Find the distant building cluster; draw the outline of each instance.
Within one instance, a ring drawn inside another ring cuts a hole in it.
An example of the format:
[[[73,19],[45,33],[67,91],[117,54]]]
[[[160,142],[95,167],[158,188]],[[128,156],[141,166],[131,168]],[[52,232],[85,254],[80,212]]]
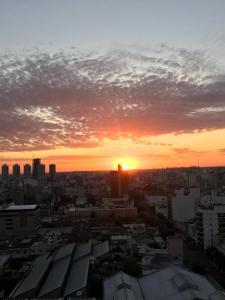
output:
[[[12,175],[14,179],[20,179],[20,176],[24,175],[22,176],[25,178],[32,178],[36,180],[44,180],[46,175],[46,169],[45,165],[41,163],[41,159],[39,158],[35,158],[34,160],[33,158],[33,162],[32,166],[29,164],[25,164],[23,167],[23,173],[21,173],[21,168],[19,164],[14,164],[12,167]],[[3,183],[7,184],[9,180],[9,174],[10,174],[9,170],[9,166],[7,164],[3,164],[5,165],[2,165],[2,179]],[[56,173],[56,165],[54,164],[50,164],[49,167],[48,174],[49,172],[49,177],[53,179],[55,177]]]

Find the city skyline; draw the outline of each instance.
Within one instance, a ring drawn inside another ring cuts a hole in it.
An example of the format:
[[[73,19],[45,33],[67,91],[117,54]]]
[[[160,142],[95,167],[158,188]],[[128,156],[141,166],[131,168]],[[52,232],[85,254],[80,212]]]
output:
[[[41,157],[48,165],[51,161],[57,164],[59,171],[88,170],[111,170],[119,163],[127,164],[130,169],[144,169],[189,166],[217,166],[224,165],[225,141],[225,75],[224,71],[225,61],[224,49],[225,39],[224,2],[202,1],[184,1],[172,0],[169,4],[164,1],[107,1],[54,1],[32,1],[22,0],[18,2],[11,0],[0,2],[0,108],[2,112],[0,132],[0,164],[18,161],[24,164],[31,160],[33,155]]]
[[[0,204],[0,299],[101,299],[105,300],[126,299],[150,300],[175,299],[225,299],[225,50],[225,0],[55,0],[1,0],[0,5]]]
[[[49,164],[43,163],[41,159],[39,158],[34,158],[33,161],[30,161],[24,164],[17,162],[16,161],[11,164],[9,164],[5,163],[1,165],[1,174],[4,178],[4,176],[13,175],[20,176],[21,174],[26,177],[32,177],[36,180],[38,176],[40,171],[44,174],[48,174],[52,176],[56,175],[56,165],[51,162]],[[48,169],[45,169],[47,165]]]

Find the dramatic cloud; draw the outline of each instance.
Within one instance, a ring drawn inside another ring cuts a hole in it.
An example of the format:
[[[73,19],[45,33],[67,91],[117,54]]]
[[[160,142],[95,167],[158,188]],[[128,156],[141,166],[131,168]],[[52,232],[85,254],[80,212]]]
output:
[[[136,139],[140,136],[148,136],[169,133],[176,133],[225,128],[225,76],[202,51],[189,51],[185,49],[176,49],[163,45],[158,49],[153,49],[131,47],[126,50],[114,50],[103,52],[79,52],[76,48],[70,51],[53,53],[40,51],[36,51],[17,56],[12,54],[0,55],[0,107],[1,111],[0,144],[1,151],[40,150],[62,147],[94,147],[101,144],[104,138],[116,139],[120,137],[127,137]]]

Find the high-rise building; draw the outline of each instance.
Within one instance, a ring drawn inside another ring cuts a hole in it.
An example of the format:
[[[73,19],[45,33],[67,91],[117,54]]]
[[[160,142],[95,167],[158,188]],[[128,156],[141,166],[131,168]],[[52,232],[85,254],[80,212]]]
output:
[[[20,166],[18,164],[14,164],[16,165],[13,165],[13,175],[15,178],[19,178],[20,174]]]
[[[7,164],[3,164],[5,165],[2,165],[2,180],[4,184],[7,184],[8,183],[9,175],[9,168]]]
[[[225,236],[225,205],[213,205],[209,206],[205,206],[199,207],[199,208],[196,214],[196,238],[198,245],[205,249],[209,247],[215,247],[218,242],[219,238],[220,239],[224,240]]]
[[[56,165],[54,164],[50,164],[49,167],[49,175],[51,179],[55,179],[54,178],[56,174]]]
[[[111,197],[114,198],[119,198],[129,194],[129,176],[127,171],[122,170],[122,167],[119,163],[118,168],[118,170],[116,171],[111,171],[110,174],[111,193]]]
[[[31,165],[29,164],[25,164],[24,167],[24,177],[26,178],[30,178],[31,176]]]
[[[196,234],[195,238],[199,246],[201,246],[204,248],[212,247],[216,246],[219,240],[225,240],[225,196],[217,194],[218,193],[212,190],[211,194],[205,195],[202,196],[197,210],[195,218],[196,222],[195,224]]]
[[[32,174],[34,179],[38,179],[39,167],[41,163],[41,159],[40,158],[37,158],[33,159],[33,167]]]
[[[45,165],[44,164],[40,164],[38,168],[38,180],[42,181],[43,180],[45,179]]]

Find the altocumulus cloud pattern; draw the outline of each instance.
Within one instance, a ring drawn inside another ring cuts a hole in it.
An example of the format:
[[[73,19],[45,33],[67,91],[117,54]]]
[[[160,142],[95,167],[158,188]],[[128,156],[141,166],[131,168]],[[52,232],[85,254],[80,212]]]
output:
[[[171,47],[163,43],[160,47],[154,49],[134,46],[121,50],[115,49],[104,51],[80,51],[74,47],[69,50],[52,52],[41,50],[27,51],[24,55],[14,54],[0,54],[0,106],[1,112],[0,145],[2,151],[38,150],[53,149],[60,146],[73,147],[94,147],[100,144],[105,137],[113,139],[120,137],[128,137],[134,139],[138,136],[148,136],[169,133],[191,132],[197,130],[207,130],[225,128],[225,72],[202,51],[193,51]]]

